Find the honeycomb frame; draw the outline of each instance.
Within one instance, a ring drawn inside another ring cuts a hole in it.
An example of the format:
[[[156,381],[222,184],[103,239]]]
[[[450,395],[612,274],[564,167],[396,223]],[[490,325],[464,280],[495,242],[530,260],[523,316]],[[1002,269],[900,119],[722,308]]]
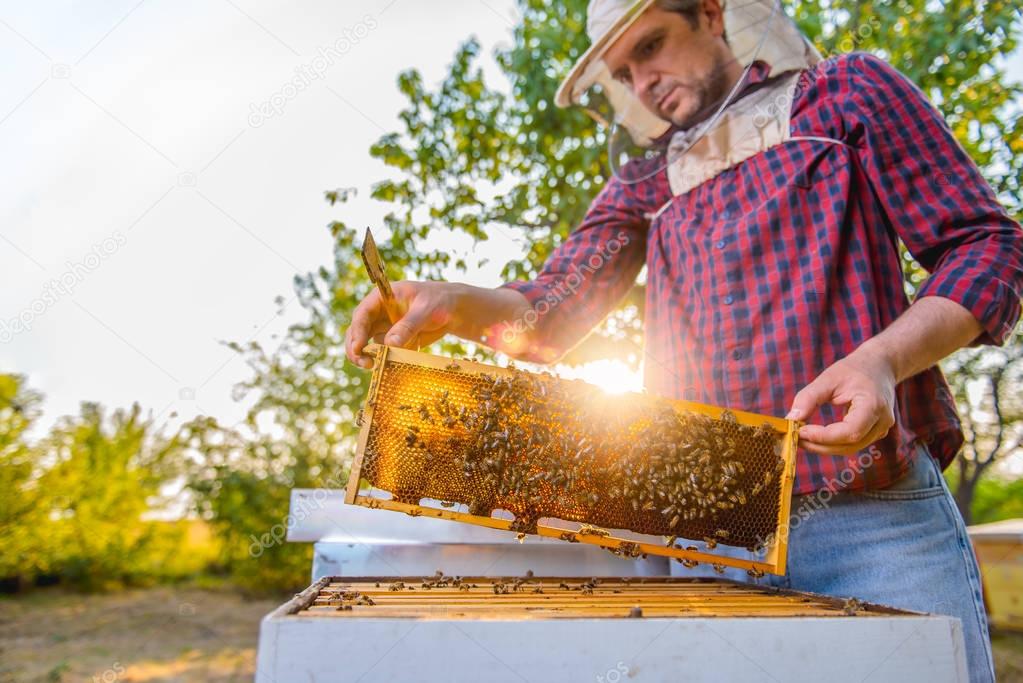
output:
[[[346,489],[345,502],[375,509],[386,509],[411,515],[444,519],[515,532],[525,532],[551,538],[600,546],[622,556],[657,555],[670,557],[690,566],[697,563],[743,568],[754,574],[762,573],[785,574],[787,553],[787,522],[790,512],[799,422],[742,411],[735,411],[696,402],[663,398],[657,399],[677,411],[722,420],[724,415],[741,425],[749,427],[770,426],[778,435],[780,446],[777,480],[777,518],[760,558],[751,560],[735,558],[708,550],[691,549],[619,536],[602,528],[583,522],[577,530],[538,523],[526,530],[514,520],[420,504],[429,497],[425,493],[415,502],[397,500],[394,491],[376,485],[364,476],[367,450],[374,429],[381,429],[381,421],[394,411],[375,410],[383,376],[398,365],[472,375],[478,373],[494,378],[513,377],[523,371],[466,360],[459,360],[378,344],[369,344],[364,353],[374,356],[375,361],[366,400],[359,417],[360,429],[356,450]],[[374,488],[391,493],[390,499],[369,495]],[[576,519],[552,516],[561,521],[580,522]],[[625,394],[629,396],[651,398],[645,394]]]

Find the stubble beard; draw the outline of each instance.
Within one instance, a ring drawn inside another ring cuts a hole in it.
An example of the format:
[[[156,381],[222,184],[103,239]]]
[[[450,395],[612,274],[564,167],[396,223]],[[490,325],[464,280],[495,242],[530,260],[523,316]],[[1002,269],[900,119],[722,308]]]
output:
[[[673,116],[668,118],[672,124],[683,130],[689,129],[703,122],[715,113],[733,85],[730,81],[727,70],[728,65],[732,60],[721,54],[718,54],[712,67],[696,81],[685,86],[696,95],[696,107],[691,109],[689,113],[677,118]]]

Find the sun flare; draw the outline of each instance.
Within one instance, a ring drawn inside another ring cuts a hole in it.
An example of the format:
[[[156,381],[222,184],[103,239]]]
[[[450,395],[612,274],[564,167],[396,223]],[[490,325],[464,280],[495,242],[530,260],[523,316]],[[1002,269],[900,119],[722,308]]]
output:
[[[580,379],[600,387],[605,391],[612,394],[619,394],[629,392],[641,392],[643,387],[642,368],[634,370],[622,361],[614,359],[594,361],[573,367],[558,367],[557,374],[561,377],[567,379]]]

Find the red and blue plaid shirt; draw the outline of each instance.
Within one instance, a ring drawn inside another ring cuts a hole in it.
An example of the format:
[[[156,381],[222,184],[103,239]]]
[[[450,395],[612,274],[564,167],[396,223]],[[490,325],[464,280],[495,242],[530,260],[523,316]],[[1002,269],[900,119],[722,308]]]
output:
[[[505,283],[528,298],[536,317],[530,321],[537,344],[523,358],[548,363],[576,344],[620,302],[646,264],[644,382],[649,393],[774,415],[786,414],[796,393],[823,371],[889,325],[909,306],[898,245],[899,240],[930,274],[915,296],[941,296],[962,304],[981,322],[985,331],[976,343],[1002,344],[1018,320],[1023,289],[1023,235],[924,93],[891,66],[869,54],[853,53],[825,61],[802,73],[791,108],[791,135],[834,138],[845,144],[795,139],[763,151],[684,194],[672,198],[665,172],[633,185],[610,179],[592,204],[582,224],[555,250],[535,280]],[[799,450],[794,493],[882,488],[906,471],[915,441],[924,440],[945,468],[954,458],[964,439],[954,403],[940,368],[933,367],[897,385],[896,424],[886,437],[854,457],[823,456]],[[824,424],[842,419],[838,410],[826,404],[811,421]],[[766,68],[753,69],[754,80],[764,80]]]

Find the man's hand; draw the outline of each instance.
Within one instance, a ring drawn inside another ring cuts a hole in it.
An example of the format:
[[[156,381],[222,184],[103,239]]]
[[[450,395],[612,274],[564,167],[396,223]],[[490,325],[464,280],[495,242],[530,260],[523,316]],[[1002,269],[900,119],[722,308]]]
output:
[[[806,425],[799,430],[800,445],[812,451],[824,454],[852,454],[883,438],[894,424],[894,390],[898,383],[932,366],[952,352],[976,340],[983,329],[970,311],[957,302],[939,296],[927,296],[917,300],[885,330],[862,344],[851,354],[828,368],[796,395],[788,419],[806,420],[824,403],[847,406],[843,421],[824,426]]]
[[[811,383],[796,395],[787,419],[806,420],[815,413],[818,407],[826,403],[838,406],[847,406],[844,420],[828,425],[804,425],[799,432],[800,446],[817,453],[846,455],[856,453],[885,436],[894,424],[895,374],[889,362],[881,355],[862,347],[854,353],[830,366]]]
[[[423,347],[445,335],[457,315],[458,297],[456,284],[444,282],[423,282],[401,281],[393,283],[392,290],[402,315],[393,325],[387,316],[379,291],[375,288],[353,311],[351,323],[345,334],[345,348],[348,359],[359,367],[368,368],[372,366],[372,360],[360,354],[370,339],[393,346],[404,346],[413,342]]]
[[[388,318],[379,293],[375,288],[354,310],[351,323],[345,334],[345,349],[348,360],[362,368],[371,368],[372,360],[361,353],[370,339],[392,346],[427,345],[450,333],[469,340],[499,348],[498,343],[490,337],[495,326],[503,321],[519,319],[530,306],[522,294],[510,288],[487,289],[459,283],[432,281],[401,281],[393,283],[392,290],[402,313],[401,318],[393,324]],[[508,354],[515,350],[500,348]]]

